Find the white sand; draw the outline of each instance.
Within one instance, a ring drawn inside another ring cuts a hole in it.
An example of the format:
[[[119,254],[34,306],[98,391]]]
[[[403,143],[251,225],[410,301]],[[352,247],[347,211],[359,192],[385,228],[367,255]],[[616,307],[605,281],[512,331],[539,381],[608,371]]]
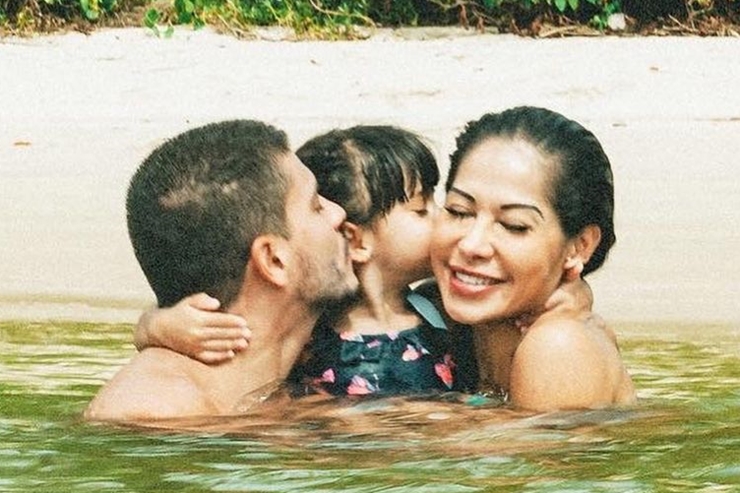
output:
[[[128,29],[37,38],[0,40],[0,318],[51,317],[100,320],[134,320],[138,310],[154,300],[129,248],[125,227],[123,201],[128,180],[142,158],[163,139],[198,124],[228,118],[256,118],[286,129],[296,146],[317,132],[358,123],[393,123],[414,129],[432,140],[444,169],[460,126],[486,112],[521,104],[547,106],[580,121],[598,134],[611,158],[616,176],[618,242],[605,268],[592,277],[598,310],[610,320],[739,322],[740,280],[740,118],[740,40],[728,38],[582,38],[538,40],[496,35],[454,36],[428,40],[402,40],[386,32],[362,42],[285,42],[241,41],[207,31],[178,30],[173,39],[157,39],[146,30]]]

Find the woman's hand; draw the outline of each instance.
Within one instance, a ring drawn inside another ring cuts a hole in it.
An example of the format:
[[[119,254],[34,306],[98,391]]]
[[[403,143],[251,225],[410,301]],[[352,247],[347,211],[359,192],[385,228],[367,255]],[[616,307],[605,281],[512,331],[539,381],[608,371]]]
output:
[[[244,319],[236,315],[217,311],[220,306],[220,301],[203,293],[198,293],[185,298],[172,307],[151,309],[142,314],[135,330],[134,343],[138,350],[155,346],[167,348],[207,364],[214,364],[228,361],[248,346],[251,332],[247,327]]]

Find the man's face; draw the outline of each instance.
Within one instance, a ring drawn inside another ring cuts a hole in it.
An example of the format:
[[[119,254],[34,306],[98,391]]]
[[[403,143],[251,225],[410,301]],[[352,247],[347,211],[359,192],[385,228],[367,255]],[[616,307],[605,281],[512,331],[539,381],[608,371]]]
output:
[[[358,280],[354,273],[348,251],[348,243],[341,229],[346,217],[345,211],[338,205],[318,195],[316,179],[311,171],[301,163],[295,154],[291,153],[286,155],[283,162],[289,182],[289,186],[286,203],[286,216],[291,237],[290,243],[297,259],[294,270],[297,294],[309,304],[321,308],[325,303],[339,300],[355,292],[358,287]]]

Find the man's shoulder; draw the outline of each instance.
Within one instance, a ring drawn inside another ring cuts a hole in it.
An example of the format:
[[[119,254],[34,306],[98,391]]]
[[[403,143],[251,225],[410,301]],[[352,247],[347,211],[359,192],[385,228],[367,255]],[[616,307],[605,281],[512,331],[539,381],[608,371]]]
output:
[[[160,348],[149,348],[137,354],[104,385],[85,411],[85,418],[92,421],[131,422],[138,422],[156,419],[198,414],[203,402],[203,393],[198,381],[194,377],[200,363],[172,351]]]
[[[149,386],[172,383],[174,381],[193,381],[192,376],[204,364],[171,350],[158,347],[152,347],[143,350],[134,355],[127,365],[121,368],[109,383],[136,385],[143,387],[145,382]]]

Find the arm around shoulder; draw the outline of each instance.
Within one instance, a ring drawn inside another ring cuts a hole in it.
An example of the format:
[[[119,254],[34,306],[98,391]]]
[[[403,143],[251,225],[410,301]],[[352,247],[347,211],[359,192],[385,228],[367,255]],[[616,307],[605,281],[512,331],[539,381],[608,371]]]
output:
[[[221,363],[232,359],[237,352],[246,348],[251,334],[244,319],[234,314],[219,311],[220,302],[204,293],[198,293],[182,299],[176,304],[167,308],[153,308],[142,313],[134,332],[134,344],[139,351],[149,347],[164,347],[207,364]]]
[[[634,387],[624,367],[617,346],[607,332],[572,319],[561,319],[533,325],[526,334],[517,349],[513,359],[510,380],[510,392],[512,403],[518,407],[535,411],[550,411],[568,409],[598,408],[618,404],[634,403]]]

